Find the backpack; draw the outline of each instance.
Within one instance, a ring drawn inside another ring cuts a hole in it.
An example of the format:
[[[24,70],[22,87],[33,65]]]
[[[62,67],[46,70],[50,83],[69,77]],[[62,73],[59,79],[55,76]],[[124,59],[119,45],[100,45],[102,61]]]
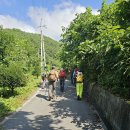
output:
[[[56,72],[53,70],[51,70],[50,74],[49,72],[48,80],[51,81],[56,81]]]
[[[83,81],[83,76],[82,72],[78,72],[77,74],[76,81],[78,83],[82,83]]]
[[[74,70],[73,74],[73,78],[76,78],[78,71],[79,70]]]
[[[64,76],[65,78],[65,72],[64,71],[60,71],[59,77],[63,78]]]
[[[46,75],[43,73],[41,76],[43,81],[45,79]]]

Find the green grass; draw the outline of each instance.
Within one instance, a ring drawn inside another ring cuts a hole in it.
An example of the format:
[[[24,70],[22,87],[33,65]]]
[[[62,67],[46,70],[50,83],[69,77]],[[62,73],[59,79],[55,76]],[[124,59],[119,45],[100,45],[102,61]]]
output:
[[[0,124],[0,130],[4,130],[2,126]]]
[[[128,100],[127,103],[130,104],[130,100]]]
[[[17,108],[21,107],[24,102],[30,97],[31,97],[38,88],[39,87],[37,87],[40,81],[40,77],[39,79],[34,78],[36,77],[31,76],[29,79],[27,86],[23,87],[19,87],[14,90],[18,93],[16,96],[13,96],[8,98],[4,98],[0,97],[0,118],[2,118],[6,116],[15,111],[16,111]]]

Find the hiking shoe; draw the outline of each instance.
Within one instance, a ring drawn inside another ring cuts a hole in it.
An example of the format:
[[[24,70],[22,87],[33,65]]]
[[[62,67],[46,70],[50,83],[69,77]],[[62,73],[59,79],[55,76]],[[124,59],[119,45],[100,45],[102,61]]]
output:
[[[49,96],[48,101],[51,101],[51,98]]]
[[[80,101],[83,99],[79,98],[79,102]]]
[[[81,97],[77,96],[77,100],[80,100],[80,98]]]

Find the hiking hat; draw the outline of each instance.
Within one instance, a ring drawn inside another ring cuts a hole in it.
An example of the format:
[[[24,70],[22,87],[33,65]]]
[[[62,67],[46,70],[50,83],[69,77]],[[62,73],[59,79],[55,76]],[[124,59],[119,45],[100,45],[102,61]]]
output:
[[[62,71],[65,69],[61,68],[61,72]]]
[[[57,67],[53,66],[52,65],[52,69],[55,69]]]

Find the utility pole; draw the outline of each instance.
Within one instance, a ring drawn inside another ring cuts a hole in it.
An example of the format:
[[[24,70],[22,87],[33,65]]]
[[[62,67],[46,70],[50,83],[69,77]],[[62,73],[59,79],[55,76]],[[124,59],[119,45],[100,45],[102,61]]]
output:
[[[42,44],[43,42],[42,48],[43,46],[43,55],[44,63],[44,67],[46,67],[46,58],[45,51],[45,47],[44,36],[43,37],[43,41]]]
[[[40,48],[41,52],[41,74],[43,71],[43,60],[44,62],[44,69],[46,66],[46,62],[45,49],[44,41],[43,30],[42,31],[43,27],[47,27],[45,26],[46,25],[42,26],[42,18],[41,21],[39,28],[40,26],[41,39],[41,48],[40,46],[41,50]]]
[[[43,50],[42,47],[43,49],[42,44],[43,38],[42,34],[43,36],[42,31],[42,18],[41,20],[41,25],[40,23],[41,33],[41,72],[42,74],[43,62]]]

